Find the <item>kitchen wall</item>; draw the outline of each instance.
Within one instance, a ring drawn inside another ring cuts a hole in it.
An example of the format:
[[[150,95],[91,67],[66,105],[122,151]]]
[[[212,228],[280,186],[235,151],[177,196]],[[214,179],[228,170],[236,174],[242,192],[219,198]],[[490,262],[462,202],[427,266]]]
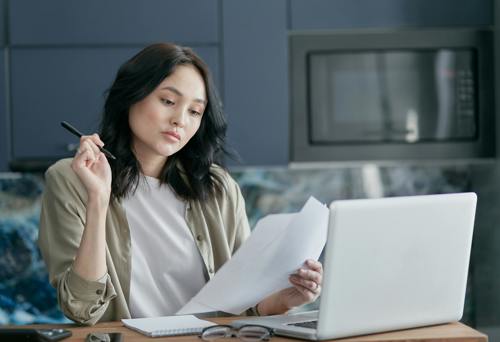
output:
[[[223,98],[229,124],[228,139],[244,162],[236,175],[241,185],[251,177],[264,176],[257,184],[268,184],[270,166],[276,166],[297,183],[310,176],[311,172],[298,173],[288,170],[289,154],[288,32],[295,31],[326,30],[360,28],[493,27],[494,21],[494,0],[425,0],[413,1],[391,0],[152,0],[145,2],[129,0],[53,0],[49,2],[30,0],[0,0],[0,171],[7,171],[9,162],[21,170],[39,169],[56,159],[72,154],[67,147],[77,141],[58,126],[61,120],[67,120],[88,133],[96,129],[103,100],[103,93],[110,84],[119,65],[142,47],[152,42],[169,41],[192,46],[211,66]],[[395,163],[382,173],[393,176],[381,178],[379,196],[448,191],[447,183],[460,184],[460,189],[477,191],[479,199],[472,259],[471,293],[468,297],[474,313],[468,313],[468,322],[479,327],[500,327],[500,230],[499,221],[500,170],[495,160],[466,163],[456,167],[438,163],[413,166],[419,176],[413,187],[404,188],[405,178],[413,174],[407,166]],[[359,164],[347,168],[332,166],[334,178],[346,183],[345,188],[349,190],[367,178],[364,166]],[[348,198],[373,195],[369,192],[345,192],[339,187],[333,187],[332,198]],[[439,179],[446,179],[439,188],[431,186]],[[275,205],[276,212],[283,208]]]
[[[145,4],[132,0],[85,1],[63,0],[40,2],[29,0],[0,0],[0,66],[0,103],[0,170],[7,170],[9,162],[14,162],[18,169],[26,169],[70,154],[68,150],[76,140],[58,126],[61,120],[70,121],[86,132],[94,131],[98,125],[104,92],[110,84],[120,64],[147,44],[159,41],[171,41],[191,46],[205,58],[213,71],[223,97],[229,124],[229,141],[240,154],[244,165],[287,165],[289,158],[288,32],[295,31],[329,30],[363,28],[490,27],[493,23],[492,0],[426,0],[412,1],[390,0],[278,0],[271,1],[219,0],[152,0]]]

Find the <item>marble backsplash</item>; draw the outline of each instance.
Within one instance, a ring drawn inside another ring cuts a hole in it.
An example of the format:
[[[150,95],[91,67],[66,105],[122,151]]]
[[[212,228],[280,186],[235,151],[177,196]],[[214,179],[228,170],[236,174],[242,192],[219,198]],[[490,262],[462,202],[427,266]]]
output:
[[[43,190],[43,178],[36,175],[3,173],[0,177],[0,324],[10,323],[15,324],[37,323],[41,322],[48,323],[65,321],[64,317],[57,307],[57,300],[55,291],[48,282],[46,269],[36,244],[37,239],[40,208],[40,197]]]
[[[310,195],[314,196],[322,202],[327,204],[336,199],[367,198],[471,191],[473,175],[470,166],[410,166],[378,167],[373,165],[314,169],[265,168],[250,168],[231,171],[232,175],[240,185],[246,201],[247,211],[251,227],[261,217],[270,213],[294,212],[300,209]],[[40,198],[44,185],[42,176],[37,174],[21,174],[5,173],[0,175],[0,324],[12,323],[19,324],[65,321],[65,319],[58,309],[55,291],[48,282],[46,270],[35,242],[37,237],[40,206]],[[463,321],[474,326],[475,318],[475,303],[470,275],[467,291],[466,306]]]

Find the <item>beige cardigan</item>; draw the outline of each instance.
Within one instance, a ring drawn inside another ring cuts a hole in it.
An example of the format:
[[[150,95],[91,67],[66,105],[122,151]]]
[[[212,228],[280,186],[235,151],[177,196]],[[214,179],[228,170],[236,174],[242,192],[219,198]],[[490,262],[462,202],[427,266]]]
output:
[[[88,281],[78,276],[71,268],[85,227],[87,194],[83,185],[70,167],[71,159],[63,159],[49,168],[45,175],[46,183],[42,203],[38,244],[48,269],[50,282],[57,290],[59,305],[66,316],[76,322],[91,325],[97,322],[117,320],[130,317],[128,303],[130,287],[131,265],[131,240],[129,228],[124,210],[119,201],[111,200],[106,219],[106,262],[108,273],[106,282]],[[185,218],[195,240],[205,265],[207,281],[225,263],[248,236],[250,232],[244,201],[237,183],[228,174],[219,167],[214,166],[213,170],[222,176],[225,182],[225,189],[220,196],[214,197],[203,203],[194,200],[187,203]]]

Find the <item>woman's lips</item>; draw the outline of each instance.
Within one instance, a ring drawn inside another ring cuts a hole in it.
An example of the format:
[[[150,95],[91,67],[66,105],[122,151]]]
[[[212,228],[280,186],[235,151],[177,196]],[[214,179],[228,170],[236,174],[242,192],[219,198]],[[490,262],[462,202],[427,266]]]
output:
[[[181,138],[179,134],[175,132],[171,131],[166,131],[161,133],[164,135],[168,135],[167,136],[175,138],[176,140],[180,141]]]

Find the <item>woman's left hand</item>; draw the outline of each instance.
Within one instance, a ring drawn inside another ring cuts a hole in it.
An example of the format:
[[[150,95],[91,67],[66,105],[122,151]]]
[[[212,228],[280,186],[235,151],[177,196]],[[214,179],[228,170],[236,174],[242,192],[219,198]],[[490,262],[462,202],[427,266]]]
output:
[[[297,272],[289,276],[289,281],[293,286],[282,290],[273,294],[266,298],[258,304],[257,309],[259,314],[262,315],[281,314],[295,307],[316,301],[321,292],[321,287],[323,272],[322,264],[318,261],[310,259],[305,261],[303,266],[297,270]]]
[[[285,289],[279,292],[280,300],[286,307],[291,308],[295,307],[315,301],[321,293],[321,288],[323,272],[322,264],[318,261],[308,259],[301,268],[298,269],[297,272],[289,276],[289,281],[294,286]]]

